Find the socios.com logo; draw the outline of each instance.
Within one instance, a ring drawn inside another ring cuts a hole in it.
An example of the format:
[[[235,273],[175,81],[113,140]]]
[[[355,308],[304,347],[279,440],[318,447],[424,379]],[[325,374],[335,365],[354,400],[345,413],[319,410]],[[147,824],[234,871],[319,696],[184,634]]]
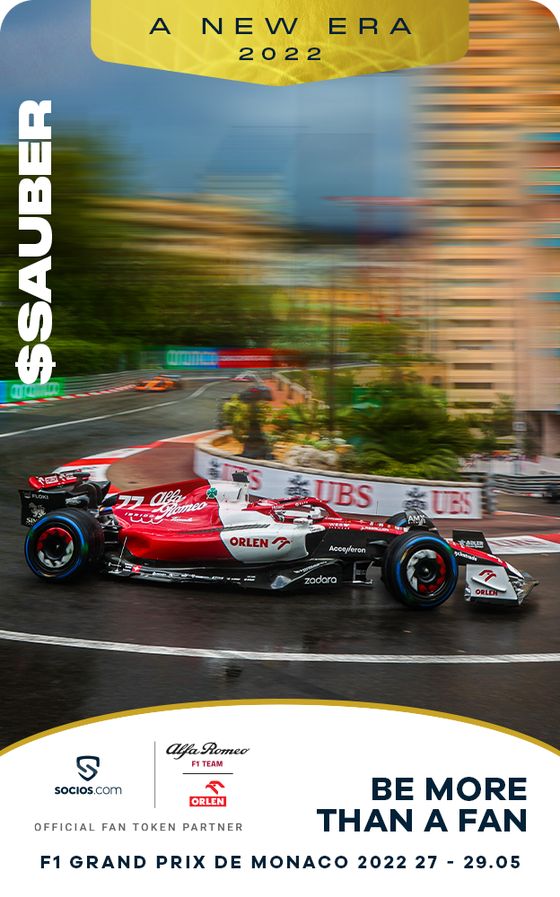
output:
[[[55,795],[122,795],[122,788],[119,786],[101,786],[81,785],[79,786],[72,785],[68,786],[55,786],[54,791]],[[98,774],[101,762],[99,757],[91,755],[83,755],[76,758],[76,764],[80,777],[88,783]]]
[[[100,758],[98,757],[85,755],[87,756],[83,756],[77,757],[76,762],[81,778],[86,781],[90,781],[98,774],[100,763]]]

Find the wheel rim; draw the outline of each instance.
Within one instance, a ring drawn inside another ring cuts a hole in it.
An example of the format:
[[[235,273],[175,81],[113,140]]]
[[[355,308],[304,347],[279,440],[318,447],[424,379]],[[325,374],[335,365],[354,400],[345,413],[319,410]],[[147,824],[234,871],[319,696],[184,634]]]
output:
[[[74,541],[70,532],[67,530],[57,526],[50,526],[40,534],[37,544],[37,558],[44,567],[51,570],[60,569],[66,566],[71,560],[74,554]]]
[[[410,588],[419,595],[425,598],[435,598],[446,584],[448,573],[447,566],[443,555],[433,549],[419,549],[411,554],[406,565],[406,579]]]

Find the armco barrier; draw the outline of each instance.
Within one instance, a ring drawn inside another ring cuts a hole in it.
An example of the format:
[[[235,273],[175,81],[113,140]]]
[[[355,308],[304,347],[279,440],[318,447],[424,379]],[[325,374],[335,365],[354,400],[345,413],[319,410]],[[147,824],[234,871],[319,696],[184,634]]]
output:
[[[38,383],[26,385],[18,381],[0,381],[0,404],[9,402],[28,401],[40,398],[55,398],[59,397],[93,393],[134,384],[141,378],[151,378],[168,372],[161,370],[148,369],[112,373],[83,377],[53,378],[45,386]],[[207,372],[201,371],[183,372],[188,379],[227,379],[228,375],[221,374],[217,371],[211,375]],[[62,383],[62,387],[55,385]]]
[[[53,378],[45,384],[35,383],[27,385],[19,381],[0,381],[0,403],[26,401],[43,398],[55,398],[82,393],[95,392],[135,383],[141,376],[154,376],[154,371],[126,371],[85,377],[63,378]]]
[[[546,474],[537,476],[509,475],[493,474],[492,477],[495,488],[503,492],[518,494],[543,494],[548,485],[560,486],[560,475]]]
[[[263,497],[282,499],[310,496],[324,501],[341,514],[357,514],[388,517],[404,509],[421,509],[432,519],[445,518],[463,518],[480,519],[482,515],[481,485],[472,483],[379,477],[287,466],[273,461],[255,461],[232,455],[214,447],[213,442],[231,431],[222,432],[199,439],[195,445],[194,471],[197,475],[205,478],[230,480],[233,471],[246,471],[249,476],[249,489],[252,494]]]

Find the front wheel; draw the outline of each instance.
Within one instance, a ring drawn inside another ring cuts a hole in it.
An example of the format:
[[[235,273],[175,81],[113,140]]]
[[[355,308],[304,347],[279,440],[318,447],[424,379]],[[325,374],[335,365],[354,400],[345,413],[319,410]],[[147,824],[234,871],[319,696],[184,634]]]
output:
[[[26,538],[25,549],[26,560],[32,571],[41,578],[52,579],[69,579],[80,575],[97,562],[101,556],[104,545],[104,536],[102,527],[92,515],[80,509],[69,509],[49,513],[39,520],[30,530]]]
[[[397,537],[391,542],[386,551],[383,562],[383,579],[388,590],[394,598],[407,606],[422,609],[435,607],[443,603],[454,591],[458,578],[457,564],[453,551],[447,542],[440,537],[413,531]]]

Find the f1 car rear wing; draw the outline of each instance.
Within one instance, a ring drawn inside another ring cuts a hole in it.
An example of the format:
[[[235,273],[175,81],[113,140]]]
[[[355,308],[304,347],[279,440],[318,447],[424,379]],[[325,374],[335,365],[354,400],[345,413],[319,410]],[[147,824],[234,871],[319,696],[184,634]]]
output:
[[[110,487],[110,481],[96,482],[90,481],[90,472],[80,470],[72,470],[43,476],[32,476],[29,480],[30,488],[19,490],[21,505],[21,524],[28,527],[32,526],[47,513],[66,507],[89,508],[94,509],[99,507],[106,495]]]
[[[91,473],[78,469],[73,470],[42,476],[33,476],[29,478],[29,484],[32,489],[39,490],[44,490],[79,484],[89,479]]]

